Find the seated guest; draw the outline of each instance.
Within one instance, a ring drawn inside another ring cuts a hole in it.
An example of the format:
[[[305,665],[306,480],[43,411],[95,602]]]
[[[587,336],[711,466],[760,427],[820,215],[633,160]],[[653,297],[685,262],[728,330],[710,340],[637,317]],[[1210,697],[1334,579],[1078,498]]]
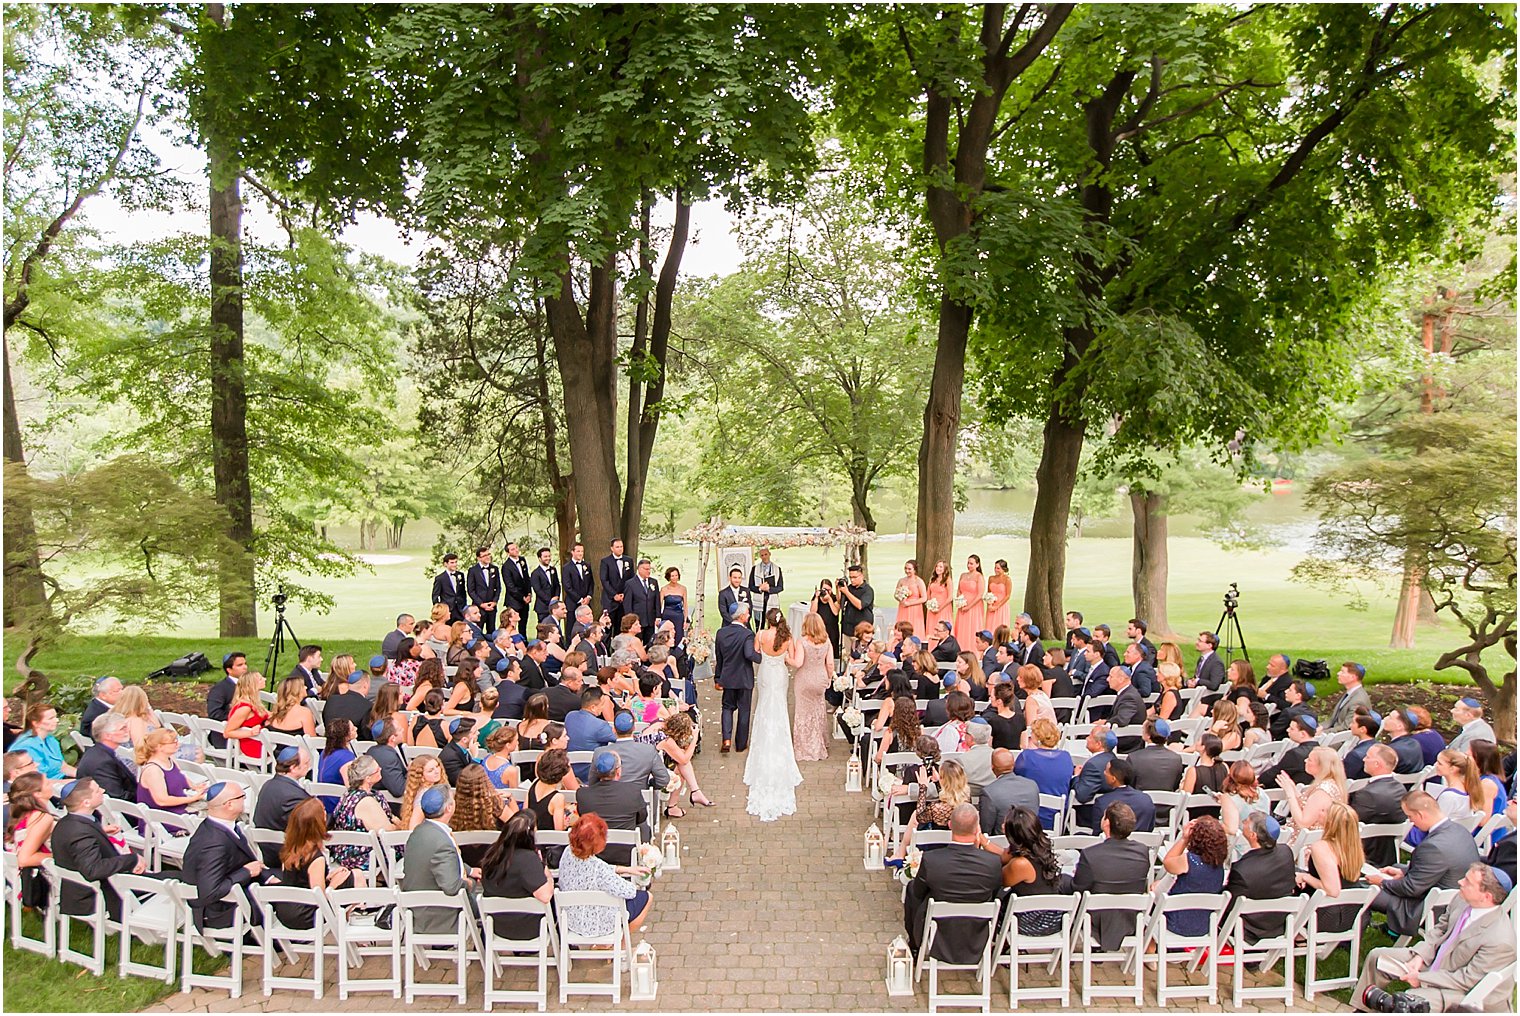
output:
[[[1485,790],[1484,799],[1486,803],[1485,821],[1488,816],[1502,814],[1506,811],[1509,800],[1505,785],[1507,779],[1504,768],[1504,757],[1494,742],[1479,739],[1468,742],[1466,753],[1473,761]],[[1509,835],[1506,831],[1497,835]]]
[[[82,712],[78,729],[80,734],[86,737],[92,737],[92,728],[95,720],[112,709],[121,696],[124,686],[118,678],[111,676],[97,678],[92,687],[93,697]]]
[[[1366,858],[1356,814],[1347,804],[1333,803],[1325,816],[1322,838],[1311,843],[1302,855],[1305,869],[1297,875],[1299,888],[1307,893],[1318,889],[1331,899],[1338,898],[1343,889],[1365,887],[1369,884],[1365,879],[1362,871]],[[1318,929],[1328,932],[1348,931],[1359,910],[1357,905],[1320,908],[1318,915]]]
[[[486,737],[485,746],[488,752],[481,764],[492,784],[498,791],[515,788],[520,785],[520,769],[510,761],[512,753],[517,750],[518,739],[515,727],[501,726],[490,732]]]
[[[1498,741],[1493,728],[1483,717],[1483,705],[1478,699],[1471,697],[1462,697],[1451,708],[1451,718],[1461,729],[1450,743],[1450,747],[1456,750],[1465,750],[1473,740],[1483,740],[1492,743]]]
[[[998,856],[1002,869],[1002,885],[1012,888],[1014,896],[1056,895],[1061,893],[1061,872],[1050,839],[1039,823],[1037,811],[1034,807],[1017,806],[1009,811],[1000,828],[1008,846],[1001,851],[984,840],[982,847]],[[1018,932],[1025,936],[1043,936],[1053,934],[1060,930],[1062,915],[1057,911],[1032,911],[1018,915]]]
[[[1407,789],[1392,775],[1397,761],[1397,755],[1390,745],[1375,744],[1367,752],[1364,763],[1368,783],[1349,795],[1349,804],[1357,815],[1360,823],[1371,824],[1401,824],[1406,820],[1401,805]],[[1380,867],[1393,864],[1397,859],[1397,838],[1390,836],[1375,836],[1364,842],[1368,863]]]
[[[1342,663],[1337,673],[1337,680],[1344,693],[1337,701],[1325,726],[1326,734],[1342,732],[1351,729],[1351,721],[1360,709],[1371,711],[1370,698],[1363,684],[1365,669],[1362,665],[1351,661]]]
[[[955,760],[943,760],[937,771],[925,766],[918,770],[919,796],[913,820],[906,828],[901,846],[895,856],[905,856],[916,829],[949,829],[951,816],[957,807],[970,802],[970,791],[963,768]]]
[[[449,825],[455,832],[500,831],[505,821],[516,809],[510,798],[503,799],[491,782],[490,778],[479,764],[473,763],[461,770],[456,789],[454,815]],[[461,855],[468,866],[478,866],[489,845],[472,845],[460,847]]]
[[[424,755],[412,759],[408,766],[407,784],[402,799],[396,824],[396,828],[414,829],[423,817],[420,808],[416,807],[416,802],[422,793],[434,786],[447,786],[447,780],[443,768],[435,756]]]
[[[1014,772],[1036,782],[1040,793],[1064,798],[1071,786],[1074,770],[1071,753],[1056,747],[1060,741],[1060,730],[1053,722],[1041,720],[1029,731],[1030,745],[1020,752],[1015,762]],[[1042,824],[1049,828],[1054,822],[1054,810],[1042,807],[1040,813]]]
[[[555,891],[549,870],[535,846],[536,819],[530,811],[513,812],[505,821],[498,839],[486,851],[480,865],[481,875],[481,896],[511,899],[533,898],[546,905],[551,903]],[[494,931],[497,936],[514,939],[532,939],[538,936],[542,918],[527,914],[500,914],[493,917]]]
[[[1127,755],[1126,759],[1134,770],[1136,777],[1136,787],[1141,790],[1173,792],[1179,789],[1187,765],[1182,754],[1167,747],[1172,733],[1170,722],[1160,719],[1151,719],[1144,723],[1144,735],[1147,742],[1146,746]]]
[[[371,729],[378,723],[388,720],[394,721],[401,732],[403,745],[413,744],[410,726],[410,719],[402,709],[401,692],[398,686],[382,681],[376,692],[371,712]]]
[[[1248,847],[1248,851],[1233,864],[1225,887],[1232,899],[1267,900],[1279,899],[1294,895],[1296,888],[1296,871],[1292,851],[1287,845],[1277,842],[1282,830],[1280,824],[1269,815],[1257,812],[1250,815],[1242,824],[1242,833]],[[1247,942],[1284,933],[1285,916],[1264,914],[1244,917]]]
[[[237,680],[222,732],[222,737],[228,742],[235,745],[243,758],[255,760],[262,758],[264,747],[260,738],[270,714],[263,708],[260,695],[265,683],[262,675],[253,671],[245,671]]]
[[[393,718],[376,721],[371,728],[371,736],[375,743],[365,754],[375,760],[381,770],[381,785],[388,794],[398,799],[404,794],[406,781],[406,762],[402,754],[403,726]]]
[[[1207,731],[1220,739],[1222,751],[1234,751],[1243,747],[1243,738],[1240,713],[1236,705],[1227,699],[1221,699],[1212,705],[1209,712],[1210,720]]]
[[[316,736],[315,718],[310,708],[304,704],[308,694],[308,685],[303,677],[292,675],[281,683],[275,702],[270,711],[266,729],[272,732],[294,736]]]
[[[23,733],[13,741],[9,750],[25,751],[33,757],[41,774],[48,779],[55,781],[76,775],[75,769],[64,761],[61,745],[55,735],[59,723],[57,711],[50,703],[33,703],[27,707]]]
[[[291,813],[297,805],[312,797],[299,782],[311,771],[310,755],[304,748],[286,745],[276,750],[274,773],[259,789],[253,816],[254,828],[266,830],[285,830]],[[260,847],[266,866],[273,868],[279,866],[279,846],[266,844]]]
[[[624,779],[622,758],[610,748],[597,751],[591,765],[589,782],[577,792],[577,809],[582,815],[593,812],[599,815],[610,829],[638,830],[646,841],[650,833],[648,807],[643,785]],[[610,863],[623,864],[631,860],[631,847],[619,846],[606,848],[602,858]]]
[[[1320,746],[1315,737],[1318,727],[1318,721],[1312,714],[1304,713],[1295,717],[1288,727],[1287,739],[1294,744],[1281,756],[1277,762],[1260,775],[1260,782],[1264,785],[1277,785],[1279,776],[1286,775],[1293,784],[1309,784],[1313,778],[1307,769],[1307,761],[1312,751]]]
[[[224,900],[235,887],[246,895],[250,886],[267,881],[266,866],[257,856],[245,834],[236,825],[244,810],[246,795],[242,785],[231,782],[213,783],[206,793],[206,817],[192,834],[185,853],[182,881],[195,888],[195,899],[190,902],[191,915],[198,930],[225,928],[233,926],[236,905]],[[249,898],[251,923],[260,923],[259,915]]]
[[[1017,686],[1011,682],[1000,682],[992,688],[992,707],[983,714],[992,728],[992,746],[1013,751],[1019,748],[1026,725],[1024,712],[1017,703]]]
[[[1193,794],[1217,792],[1222,789],[1227,778],[1229,769],[1219,758],[1223,751],[1221,740],[1213,734],[1205,733],[1199,739],[1197,746],[1198,761],[1183,774],[1181,788],[1184,793]],[[1195,816],[1200,812],[1194,811]]]
[[[318,781],[324,783],[347,784],[349,766],[357,757],[351,746],[357,737],[355,729],[351,722],[343,718],[336,718],[327,724],[325,745],[318,762]]]
[[[1479,998],[1467,1008],[1466,996],[1489,972],[1512,969],[1516,961],[1515,927],[1502,908],[1511,890],[1487,865],[1472,864],[1459,881],[1460,900],[1454,900],[1437,923],[1434,935],[1412,947],[1381,947],[1369,951],[1350,999],[1358,1010],[1372,1012],[1495,1012],[1508,1010],[1516,987],[1513,973],[1497,982],[1486,998]],[[1394,978],[1409,986],[1399,997],[1382,990]],[[1391,963],[1403,968],[1402,974],[1390,974],[1386,968]]]
[[[934,728],[940,727],[949,722],[948,701],[950,695],[957,692],[965,694],[954,672],[946,672],[937,684],[943,690],[943,696],[937,691],[930,695],[919,694],[927,700],[922,717],[922,726]]]
[[[12,783],[8,795],[8,816],[4,836],[4,850],[17,856],[22,878],[22,904],[35,909],[46,909],[50,888],[42,869],[44,860],[50,856],[49,839],[56,823],[48,807],[47,781],[40,772],[33,770],[18,775]]]
[[[1217,894],[1223,890],[1225,882],[1225,865],[1230,858],[1229,840],[1221,823],[1215,818],[1204,816],[1188,821],[1163,858],[1163,868],[1176,878],[1167,893],[1172,896],[1195,893]],[[1166,920],[1168,930],[1174,934],[1198,937],[1208,934],[1208,911],[1189,910],[1167,913]]]
[[[320,801],[310,798],[295,807],[290,814],[283,844],[279,851],[279,869],[272,874],[271,881],[290,888],[307,888],[323,893],[329,890],[352,888],[364,884],[361,872],[341,865],[328,866],[324,850],[328,835],[327,814]],[[308,929],[313,927],[317,911],[316,904],[275,903],[273,908],[281,924],[291,928]]]
[[[1272,803],[1261,790],[1254,769],[1246,761],[1238,760],[1230,765],[1229,772],[1219,797],[1221,822],[1232,841],[1232,856],[1238,859],[1249,849],[1243,835],[1243,827],[1246,819],[1252,814],[1270,814]]]
[[[444,723],[449,740],[442,748],[438,757],[445,770],[450,786],[455,786],[460,772],[475,761],[466,746],[469,742],[475,724],[472,718],[455,716]]]
[[[950,814],[951,844],[924,853],[916,876],[909,884],[904,895],[904,923],[910,946],[916,954],[927,933],[926,923],[929,900],[954,903],[981,903],[997,899],[1003,884],[1003,868],[998,856],[978,848],[979,818],[976,807],[964,802]],[[982,952],[995,923],[960,920],[940,921],[930,953],[935,959],[955,963],[973,963]]]
[[[1017,672],[1015,687],[1022,691],[1025,700],[1023,714],[1025,728],[1042,719],[1057,722],[1057,716],[1049,696],[1043,691],[1044,683],[1043,672],[1035,666],[1027,665],[1020,667]]]
[[[1075,776],[1072,785],[1073,800],[1077,803],[1076,818],[1084,827],[1093,828],[1097,820],[1092,817],[1091,803],[1101,794],[1109,789],[1105,776],[1108,762],[1116,757],[1114,753],[1117,746],[1118,737],[1101,722],[1093,725],[1085,744],[1088,754]]]
[[[392,831],[398,828],[398,823],[394,822],[389,804],[376,791],[381,776],[378,762],[366,755],[355,760],[349,767],[348,792],[338,803],[333,813],[331,827],[337,831],[378,833]],[[332,847],[333,860],[340,866],[356,870],[367,868],[370,863],[371,849],[364,846],[342,844]]]
[[[1367,877],[1370,883],[1381,888],[1372,908],[1386,914],[1388,928],[1400,935],[1417,933],[1422,919],[1427,895],[1432,888],[1456,888],[1463,875],[1472,864],[1480,860],[1473,837],[1467,830],[1448,820],[1429,793],[1417,790],[1407,794],[1402,803],[1404,813],[1414,826],[1425,833],[1423,840],[1414,850],[1407,865],[1390,865]]]
[[[141,685],[128,685],[123,691],[121,696],[111,711],[126,718],[129,732],[123,746],[134,749],[135,759],[135,748],[151,731],[165,727],[152,707],[146,692]],[[190,761],[202,761],[203,753],[194,738],[186,737],[181,741],[177,756]]]
[[[1014,758],[1012,751],[1000,748],[993,750],[991,764],[994,779],[982,788],[978,806],[982,831],[990,836],[1001,829],[1010,810],[1021,807],[1028,809],[1032,815],[1037,815],[1039,804],[1039,789],[1034,781],[1013,772]]]
[[[1516,878],[1516,842],[1520,837],[1512,834],[1493,841],[1488,856],[1484,859],[1490,866],[1503,871],[1513,885]],[[1512,824],[1517,822],[1517,799],[1511,798],[1506,807],[1505,814]]]
[[[1420,706],[1412,706],[1406,711],[1413,727],[1412,733],[1415,739],[1421,746],[1423,754],[1423,765],[1428,766],[1434,765],[1440,752],[1447,747],[1445,739],[1439,732],[1433,729],[1433,721],[1429,711]]]
[[[188,805],[203,799],[209,784],[199,781],[192,783],[176,761],[179,744],[179,737],[172,729],[160,728],[149,733],[133,750],[139,768],[137,802],[145,806],[177,814],[185,814]]]
[[[1052,699],[1077,698],[1077,686],[1068,667],[1067,653],[1063,648],[1058,647],[1045,652],[1041,658],[1040,666],[1045,677],[1045,690]],[[1058,710],[1058,718],[1062,723],[1070,719],[1069,709]]]
[[[879,766],[887,753],[911,750],[922,732],[922,726],[913,700],[910,696],[905,695],[886,700],[880,712],[887,711],[890,705],[890,715],[883,727],[883,733],[879,742],[875,760]]]
[[[495,719],[523,719],[525,705],[529,692],[521,683],[522,672],[520,662],[514,658],[503,658],[493,667],[498,679],[495,688],[498,694],[498,700],[492,714]]]
[[[63,786],[59,796],[67,813],[55,823],[51,837],[51,850],[54,863],[100,886],[110,920],[121,920],[121,902],[119,896],[108,880],[114,874],[143,874],[146,870],[146,861],[134,854],[119,852],[109,837],[121,831],[116,825],[103,825],[95,813],[107,796],[90,777],[82,777]],[[94,912],[94,894],[65,880],[60,887],[60,908],[64,914],[81,917]],[[97,725],[110,714],[103,714],[94,721]]]
[[[985,786],[995,778],[992,768],[991,725],[979,717],[975,717],[966,725],[971,744],[970,748],[963,752],[959,760],[965,772],[972,797],[979,796]]]
[[[607,749],[619,756],[621,780],[632,783],[642,791],[649,787],[663,790],[670,784],[670,774],[658,750],[653,743],[637,739],[634,734],[634,717],[624,709],[614,713],[613,726],[617,739]]]
[[[1138,643],[1130,643],[1124,647],[1123,668],[1130,676],[1132,683],[1142,698],[1148,701],[1155,696],[1158,685],[1155,669],[1145,657],[1144,651]]]
[[[1116,697],[1108,717],[1110,727],[1116,728],[1141,724],[1145,721],[1147,710],[1145,703],[1138,690],[1134,687],[1129,675],[1120,668],[1115,668],[1108,673],[1107,679],[1109,687],[1117,693]],[[1125,753],[1139,750],[1143,744],[1141,737],[1120,737],[1119,750]]]
[[[1396,753],[1398,761],[1394,771],[1398,775],[1411,775],[1419,773],[1425,768],[1424,751],[1420,743],[1413,735],[1413,722],[1407,710],[1391,710],[1384,718],[1382,727],[1383,733],[1389,737],[1388,745]]]
[[[1486,797],[1490,786],[1483,782],[1472,759],[1465,753],[1447,749],[1439,753],[1435,765],[1435,772],[1442,782],[1438,789],[1434,784],[1427,784],[1443,814],[1450,818],[1461,820],[1471,820],[1475,813],[1485,820],[1489,813]],[[1411,846],[1417,845],[1424,835],[1416,828],[1409,833],[1407,840]]]
[[[479,877],[479,869],[467,869],[452,835],[450,824],[455,809],[454,792],[447,787],[433,787],[421,794],[418,805],[425,819],[410,833],[405,846],[401,887],[403,891],[436,891],[452,896],[461,895],[461,907]],[[426,934],[452,932],[457,926],[458,907],[429,907],[417,909],[413,916],[415,930]]]
[[[1174,663],[1164,662],[1157,669],[1157,681],[1161,689],[1161,696],[1155,709],[1156,718],[1166,719],[1170,722],[1179,719],[1185,710],[1180,695],[1183,680],[1181,667]]]
[[[1145,846],[1129,839],[1135,827],[1134,814],[1127,804],[1115,803],[1102,813],[1100,825],[1104,840],[1080,851],[1074,875],[1062,878],[1062,891],[1118,894],[1143,893],[1147,891],[1151,866],[1150,852]],[[1127,935],[1133,934],[1133,916],[1120,911],[1112,911],[1093,915],[1094,930],[1104,951],[1116,950]]]
[[[1133,768],[1125,758],[1115,758],[1110,761],[1105,770],[1105,782],[1110,789],[1094,800],[1093,814],[1103,815],[1112,804],[1122,803],[1129,807],[1134,815],[1134,831],[1149,832],[1154,830],[1156,818],[1156,805],[1149,796],[1134,787],[1135,774]]]
[[[1287,736],[1288,726],[1295,717],[1313,711],[1309,703],[1315,693],[1315,686],[1311,683],[1296,679],[1283,691],[1287,705],[1273,715],[1270,722],[1270,730],[1274,740],[1281,740]]]
[[[1253,667],[1249,660],[1243,658],[1232,661],[1227,668],[1226,679],[1228,690],[1224,695],[1225,699],[1238,704],[1239,699],[1256,700],[1260,695]]]
[[[1296,845],[1298,837],[1307,830],[1321,829],[1328,809],[1333,804],[1346,802],[1348,797],[1347,783],[1340,759],[1334,750],[1326,747],[1315,747],[1306,758],[1305,767],[1311,782],[1303,786],[1296,785],[1287,773],[1280,773],[1277,779],[1278,786],[1285,791],[1285,801],[1290,813],[1291,833],[1283,838],[1292,846]]]
[[[372,722],[372,706],[369,697],[371,676],[365,671],[357,670],[349,675],[337,693],[326,701],[323,711],[324,726],[330,735],[334,722],[339,719],[347,720],[354,730],[368,730]]]
[[[637,889],[620,875],[647,873],[644,867],[613,866],[603,859],[607,848],[608,825],[599,814],[582,813],[570,828],[570,848],[562,857],[558,873],[557,889],[564,892],[598,890],[625,900],[629,931],[637,930],[647,917],[652,900],[648,889]],[[617,927],[617,914],[613,908],[595,905],[566,908],[566,923],[570,931],[578,935],[600,936],[613,934]]]
[[[1342,761],[1348,780],[1357,780],[1366,778],[1367,774],[1364,768],[1364,761],[1369,751],[1376,742],[1376,737],[1381,727],[1381,716],[1371,712],[1358,712],[1350,720],[1350,729],[1357,740],[1351,749],[1343,756]]]
[[[117,713],[107,712],[96,717],[91,728],[94,743],[82,753],[76,768],[77,777],[90,779],[110,798],[136,803],[137,795],[137,779],[116,754],[125,743],[129,732],[126,718]]]
[[[582,673],[579,668],[571,666],[562,671],[559,683],[548,687],[545,692],[549,701],[548,715],[552,721],[563,722],[569,713],[580,708],[581,692],[584,688]]]

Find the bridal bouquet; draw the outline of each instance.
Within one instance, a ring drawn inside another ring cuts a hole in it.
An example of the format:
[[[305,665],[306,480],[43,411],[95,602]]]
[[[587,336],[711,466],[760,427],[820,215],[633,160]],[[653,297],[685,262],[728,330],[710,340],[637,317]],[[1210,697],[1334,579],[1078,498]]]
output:
[[[931,597],[926,601],[925,606],[930,613],[937,613],[940,609],[940,605],[937,598]]]
[[[966,600],[964,596],[957,594],[953,599],[954,606],[958,609],[964,609],[966,605]]]
[[[908,590],[903,585],[898,585],[894,592],[895,599],[900,603],[901,603],[907,599],[909,594]]]
[[[863,725],[864,721],[864,716],[860,709],[852,705],[846,708],[840,713],[840,717],[843,723],[853,731],[858,733]]]
[[[640,888],[648,888],[654,878],[658,877],[663,867],[664,857],[662,849],[656,843],[645,843],[638,846],[633,859],[635,865],[648,869],[647,874],[636,874],[631,877],[635,885]]]
[[[982,599],[985,604],[989,606],[993,604],[996,598],[994,594],[989,592],[983,594]]]

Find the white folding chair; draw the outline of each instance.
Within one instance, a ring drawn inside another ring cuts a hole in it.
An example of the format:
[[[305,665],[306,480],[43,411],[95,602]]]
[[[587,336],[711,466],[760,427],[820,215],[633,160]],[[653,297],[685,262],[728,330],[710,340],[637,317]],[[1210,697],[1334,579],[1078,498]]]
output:
[[[378,847],[379,859],[379,870],[388,885],[399,886],[401,879],[402,864],[401,853],[410,834],[410,830],[390,830],[373,834]]]
[[[138,804],[107,797],[99,810],[106,822],[119,826],[120,831],[119,835],[129,849],[143,857],[151,869],[153,863],[153,844],[150,832],[139,832],[140,825],[146,831],[145,814],[143,808]]]
[[[1146,936],[1148,942],[1155,942],[1156,952],[1146,958],[1148,963],[1154,961],[1157,970],[1156,999],[1158,1007],[1166,1005],[1171,999],[1205,997],[1212,1004],[1217,1003],[1218,980],[1219,925],[1230,899],[1229,895],[1196,893],[1170,895],[1158,887],[1158,902],[1152,913]],[[1203,935],[1189,935],[1173,931],[1168,925],[1166,916],[1184,912],[1205,914],[1206,930]],[[1168,967],[1175,962],[1186,963],[1192,971],[1204,967],[1205,979],[1203,985],[1168,984]]]
[[[483,896],[479,898],[483,942],[482,961],[484,972],[483,1007],[489,1013],[495,1003],[509,1004],[532,1003],[541,1011],[546,1009],[548,998],[548,971],[557,954],[558,944],[548,905],[532,897],[510,898]],[[524,915],[537,918],[537,932],[532,938],[509,938],[496,934],[494,918],[499,915]],[[508,968],[531,968],[536,971],[535,987],[531,989],[511,989],[498,986],[498,980]]]
[[[169,860],[178,868],[183,868],[185,854],[192,834],[203,819],[199,816],[186,814],[182,815],[153,808],[144,808],[144,817],[153,839],[153,871],[161,871],[165,860]]]
[[[81,754],[94,744],[94,741],[89,737],[82,734],[77,731],[70,731],[69,736],[76,747]]]
[[[1294,942],[1306,897],[1293,896],[1276,899],[1253,900],[1242,897],[1236,899],[1225,920],[1220,933],[1221,948],[1228,944],[1233,950],[1234,977],[1233,982],[1232,1003],[1238,1011],[1246,998],[1281,999],[1285,1005],[1291,1006],[1296,988],[1294,974]],[[1261,985],[1247,988],[1244,983],[1245,966],[1258,962],[1262,973],[1268,973],[1279,959],[1284,960],[1284,976],[1282,985]],[[1251,916],[1281,916],[1284,928],[1277,934],[1250,941],[1244,918]]]
[[[56,921],[57,958],[62,962],[76,963],[97,976],[103,975],[106,959],[106,934],[119,931],[118,925],[108,918],[104,894],[99,883],[89,881],[77,872],[57,865],[51,858],[45,858],[42,866],[50,884],[49,908]],[[80,915],[65,914],[62,907],[62,888],[67,883],[90,894],[90,908],[88,913]],[[91,931],[91,952],[82,952],[72,947],[72,926],[74,922],[84,923]]]
[[[323,848],[330,868],[338,863],[333,857],[333,848],[341,846],[354,847],[370,851],[366,864],[355,870],[363,874],[365,882],[372,885],[377,883],[382,863],[375,848],[375,835],[366,830],[354,831],[330,831]],[[467,834],[460,833],[455,836],[463,836]]]
[[[380,927],[376,922],[381,912],[396,905],[396,891],[391,888],[368,887],[328,891],[324,900],[337,949],[338,989],[340,1000],[346,1000],[351,992],[389,992],[395,1000],[401,997],[403,986],[401,965],[402,923],[400,915],[391,910],[391,927]],[[363,978],[354,975],[364,964],[365,958],[373,956],[388,957],[390,965],[389,977]]]
[[[176,890],[181,884],[175,881],[128,874],[110,875],[110,882],[122,901],[119,942],[118,975],[123,978],[129,975],[155,978],[172,985],[177,973],[176,953],[184,909]],[[135,960],[131,956],[133,941],[163,947],[163,961],[160,966]]]
[[[1462,1005],[1469,1011],[1499,1012],[1508,1011],[1513,999],[1490,999],[1495,991],[1505,982],[1514,980],[1517,965],[1512,962],[1499,969],[1488,971],[1461,1000]]]
[[[192,734],[201,748],[204,756],[208,761],[230,768],[235,764],[233,760],[236,754],[240,754],[234,741],[224,740],[224,747],[215,747],[211,735],[221,736],[225,725],[221,722],[197,716],[188,715],[184,718]]]
[[[602,891],[566,891],[555,893],[555,909],[557,916],[559,944],[559,1003],[564,1006],[571,994],[608,995],[614,1006],[620,1002],[623,966],[631,961],[632,946],[625,900]],[[577,933],[570,928],[569,921],[573,909],[582,906],[599,906],[616,909],[615,929],[609,934],[596,936]],[[577,958],[584,961],[611,960],[610,981],[577,981],[572,978],[572,965]]]
[[[1343,888],[1337,897],[1330,897],[1321,889],[1311,894],[1301,915],[1302,944],[1296,947],[1301,951],[1305,961],[1304,993],[1306,1002],[1312,1002],[1318,992],[1350,987],[1356,983],[1361,966],[1362,934],[1364,923],[1379,892],[1376,887]],[[1349,949],[1349,964],[1346,976],[1323,978],[1317,976],[1318,964],[1343,944]],[[1346,931],[1334,932],[1320,929],[1321,912],[1337,907],[1357,907],[1356,914]]]
[[[1451,903],[1459,894],[1459,890],[1454,888],[1432,888],[1422,902],[1422,913],[1420,923],[1420,938],[1429,939],[1434,935],[1437,923]],[[1413,940],[1412,935],[1402,935],[1396,941],[1396,945],[1401,947],[1409,945]]]
[[[1039,809],[1044,810],[1051,810],[1054,814],[1051,827],[1048,831],[1049,835],[1053,837],[1061,836],[1065,829],[1065,824],[1067,801],[1067,796],[1050,795],[1041,793],[1039,797]],[[1041,820],[1043,826],[1043,816]]]
[[[569,831],[560,831],[549,829],[540,829],[535,832],[535,844],[541,853],[545,853],[545,848],[556,847],[568,849],[569,843]],[[558,860],[550,866],[551,875],[557,878],[558,872]],[[563,850],[555,853],[556,858],[563,856]]]
[[[1475,837],[1475,841],[1480,855],[1486,857],[1492,847],[1496,833],[1504,832],[1514,835],[1515,827],[1503,813],[1489,817],[1479,829]]]
[[[981,903],[957,903],[937,901],[931,898],[927,902],[924,938],[916,964],[915,981],[926,966],[929,972],[929,1011],[936,1014],[941,1007],[973,1007],[984,1013],[990,1013],[992,972],[995,966],[993,958],[999,907],[998,900]],[[979,957],[972,963],[942,960],[932,955],[942,919],[984,924],[985,940]],[[978,988],[975,994],[940,992],[938,982],[939,972],[943,970],[975,971]]]
[[[326,918],[327,909],[323,904],[322,893],[308,887],[295,887],[279,885],[254,885],[251,891],[263,920],[266,947],[262,950],[263,994],[268,999],[275,988],[310,992],[314,999],[322,999],[324,987],[324,958],[328,949],[326,942],[328,932]],[[276,904],[298,904],[312,906],[314,910],[312,927],[308,929],[292,927],[280,920]],[[276,954],[288,963],[297,961],[300,956],[311,956],[310,972],[305,976],[275,975]]]
[[[471,912],[467,889],[453,896],[436,890],[398,891],[396,917],[402,921],[403,934],[402,942],[406,957],[403,976],[405,1002],[410,1005],[418,995],[454,997],[463,1006],[467,993],[467,974],[472,961],[480,956],[475,919]],[[433,961],[454,963],[456,978],[451,982],[424,982],[417,979],[418,968],[429,969]],[[417,928],[418,923],[437,916],[440,911],[453,918],[445,929],[426,932]]]
[[[238,887],[231,889],[222,901],[234,905],[233,922],[228,928],[197,928],[191,903],[196,897],[196,887],[184,883],[172,882],[168,885],[181,904],[181,984],[183,993],[189,993],[193,988],[202,987],[227,991],[232,998],[240,998],[243,988],[244,950],[250,948],[263,949],[245,943],[245,934],[250,932],[262,942],[262,932],[251,922],[251,908],[247,898]],[[193,963],[196,945],[213,955],[227,954],[230,962],[228,973],[221,975],[196,973]]]
[[[1079,917],[1078,936],[1081,942],[1082,1006],[1089,1006],[1093,997],[1117,997],[1132,998],[1137,1007],[1144,1005],[1144,928],[1153,900],[1149,894],[1100,894],[1088,893],[1083,896]],[[1108,913],[1120,915],[1120,919],[1133,922],[1116,950],[1109,951],[1102,949],[1097,932],[1095,917]],[[1095,984],[1093,978],[1094,964],[1119,963],[1125,972],[1134,971],[1134,981],[1114,986]]]
[[[1006,904],[999,939],[994,951],[995,964],[1009,966],[1009,1008],[1016,1009],[1022,1001],[1059,1000],[1063,1008],[1069,1004],[1071,945],[1075,917],[1081,901],[1077,894],[1050,894],[1037,896],[1012,896]],[[1060,915],[1060,930],[1046,935],[1022,935],[1018,928],[1018,916],[1036,912],[1054,912]],[[1048,974],[1060,976],[1058,982],[1051,986],[1020,986],[1020,966],[1043,964]]]

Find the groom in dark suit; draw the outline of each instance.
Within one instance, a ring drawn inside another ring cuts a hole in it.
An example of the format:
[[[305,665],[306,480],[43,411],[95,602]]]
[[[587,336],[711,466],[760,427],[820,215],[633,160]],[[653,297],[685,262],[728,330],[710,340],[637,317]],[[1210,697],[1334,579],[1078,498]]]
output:
[[[649,633],[654,632],[655,618],[659,611],[658,598],[658,588],[651,576],[652,563],[646,558],[639,561],[636,574],[627,581],[624,587],[623,611],[625,616],[631,614],[637,616],[644,632]],[[652,634],[645,637],[653,638]]]
[[[748,626],[750,610],[748,602],[740,602],[734,608],[729,623],[720,628],[715,637],[715,686],[722,691],[722,707],[721,720],[722,740],[721,753],[726,754],[733,748],[742,753],[748,746],[754,684],[754,665],[762,658],[754,643],[754,634]]]

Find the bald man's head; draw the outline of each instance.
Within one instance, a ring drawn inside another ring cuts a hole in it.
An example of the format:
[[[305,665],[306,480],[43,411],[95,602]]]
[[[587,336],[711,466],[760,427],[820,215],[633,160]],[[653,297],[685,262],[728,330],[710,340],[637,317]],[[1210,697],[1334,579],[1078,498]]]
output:
[[[991,760],[992,770],[996,776],[1001,776],[1012,772],[1015,762],[1015,757],[1009,749],[1003,748],[998,748],[993,751]]]

